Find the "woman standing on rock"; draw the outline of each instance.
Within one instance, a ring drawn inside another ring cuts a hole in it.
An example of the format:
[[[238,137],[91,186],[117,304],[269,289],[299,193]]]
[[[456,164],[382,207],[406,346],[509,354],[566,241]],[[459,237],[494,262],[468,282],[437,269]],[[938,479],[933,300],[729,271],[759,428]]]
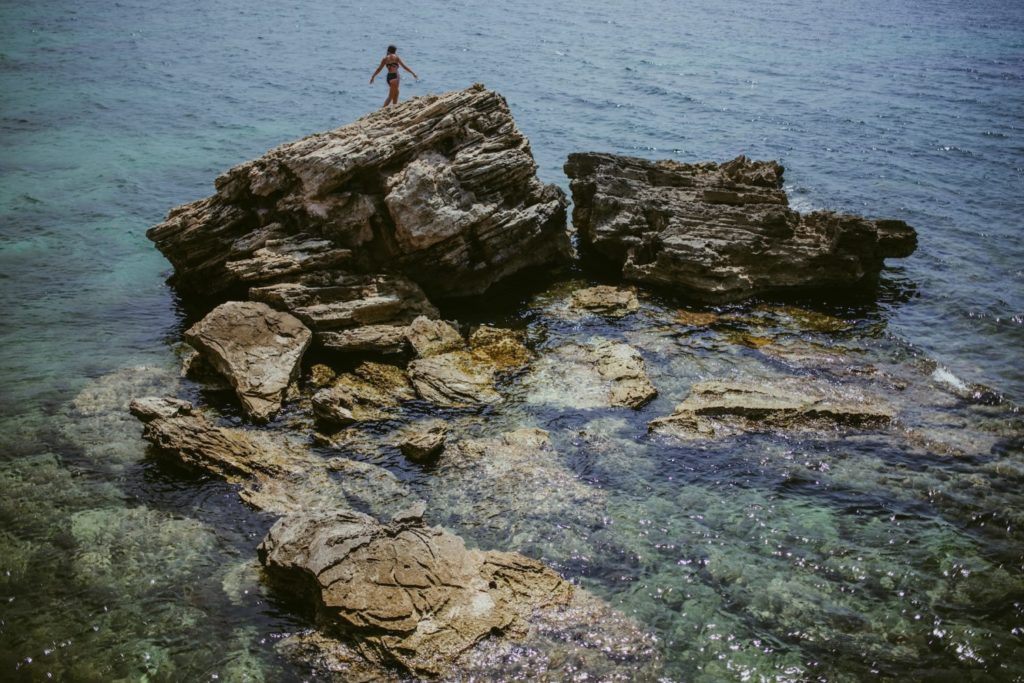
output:
[[[389,86],[389,93],[382,107],[382,108],[392,104],[397,104],[399,96],[399,67],[403,68],[410,73],[418,80],[418,76],[398,57],[396,45],[389,45],[387,49],[387,53],[370,79],[371,84],[383,68],[387,67],[387,82]]]

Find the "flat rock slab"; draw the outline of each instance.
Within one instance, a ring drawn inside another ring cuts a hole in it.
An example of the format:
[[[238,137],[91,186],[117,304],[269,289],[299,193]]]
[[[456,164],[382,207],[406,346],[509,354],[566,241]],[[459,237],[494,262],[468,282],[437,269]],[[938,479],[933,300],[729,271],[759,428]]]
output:
[[[515,553],[467,549],[462,539],[442,529],[424,525],[421,508],[397,516],[384,525],[369,516],[354,512],[286,516],[274,524],[259,548],[261,561],[278,577],[302,589],[313,586],[318,609],[325,619],[324,629],[354,641],[361,654],[384,665],[396,664],[417,675],[441,675],[465,652],[484,638],[525,632],[530,614],[536,610],[570,603],[574,590],[571,585],[542,563]]]
[[[793,378],[769,382],[709,381],[695,384],[686,399],[676,407],[672,415],[649,422],[649,430],[684,438],[708,438],[729,436],[746,432],[785,430],[829,430],[837,427],[870,428],[888,425],[895,417],[895,411],[889,406],[870,396],[858,394],[851,390],[838,388],[831,385]]]
[[[782,185],[783,167],[774,161],[751,161],[742,156],[725,163],[682,164],[668,160],[654,161],[608,154],[572,153],[565,166],[574,199],[573,222],[579,234],[581,253],[607,262],[628,280],[668,288],[702,300],[715,302],[734,301],[765,293],[811,289],[834,293],[872,282],[887,258],[908,256],[916,249],[916,232],[899,220],[875,220],[823,211],[802,215],[790,208]]]
[[[532,369],[525,381],[530,390],[527,400],[533,403],[546,403],[557,406],[578,408],[622,407],[640,408],[657,395],[657,390],[649,380],[643,359],[639,352],[628,344],[602,339],[594,339],[582,344],[572,342],[546,352]]]
[[[247,415],[255,421],[267,421],[279,410],[289,384],[297,377],[302,358],[312,339],[312,333],[301,321],[289,314],[277,311],[262,303],[254,302],[228,302],[219,306],[185,332],[185,339],[202,354],[209,363],[229,381],[238,396]]]

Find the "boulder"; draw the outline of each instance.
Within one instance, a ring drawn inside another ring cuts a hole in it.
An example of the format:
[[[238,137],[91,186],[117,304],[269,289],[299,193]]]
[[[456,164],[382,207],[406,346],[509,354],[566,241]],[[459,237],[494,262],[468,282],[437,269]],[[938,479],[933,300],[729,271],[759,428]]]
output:
[[[278,411],[290,383],[297,377],[302,357],[311,342],[311,332],[294,316],[277,311],[262,303],[254,302],[228,302],[219,306],[184,333],[186,340],[203,354],[206,360],[231,383],[248,417],[258,421],[267,421]]]
[[[315,272],[300,274],[288,282],[249,289],[250,298],[289,312],[301,320],[316,334],[319,342],[327,348],[349,350],[367,350],[384,352],[403,351],[407,342],[402,336],[408,324],[420,315],[436,317],[438,312],[428,300],[420,287],[405,277],[394,275],[352,275],[343,273]],[[397,328],[400,332],[398,340],[391,338],[386,331]],[[359,349],[355,339],[360,339],[365,348]]]
[[[423,461],[435,457],[444,450],[448,431],[447,425],[442,421],[437,421],[432,424],[426,425],[420,425],[409,429],[400,436],[398,443],[399,448],[406,457],[415,461]]]
[[[294,586],[301,595],[313,594],[325,630],[354,641],[362,655],[382,665],[398,665],[416,675],[441,676],[465,652],[485,638],[525,633],[530,615],[536,610],[569,604],[575,589],[546,565],[516,553],[467,549],[462,539],[440,528],[425,525],[422,505],[396,516],[385,525],[366,515],[352,511],[289,515],[277,521],[259,547],[260,560],[284,585]]]
[[[765,293],[812,289],[836,293],[873,280],[883,266],[884,258],[909,256],[916,248],[916,231],[900,220],[872,220],[822,210],[802,215],[788,207],[788,199],[782,188],[783,167],[774,161],[751,161],[742,156],[725,163],[685,164],[593,153],[571,154],[564,168],[570,178],[574,203],[573,222],[578,232],[581,253],[607,263],[630,281],[669,288],[692,297],[711,302],[734,301]]]
[[[635,290],[602,285],[574,291],[572,295],[572,302],[575,307],[610,317],[621,317],[639,310],[639,302]]]
[[[494,365],[479,359],[467,351],[460,350],[415,360],[408,365],[408,375],[417,393],[422,399],[443,407],[470,407],[501,402],[501,397],[495,389],[496,369]]]
[[[828,384],[802,379],[789,378],[770,381],[715,380],[695,383],[686,399],[676,407],[672,415],[649,422],[650,431],[660,432],[683,438],[707,438],[729,436],[745,432],[784,430],[832,430],[838,427],[871,428],[888,425],[895,417],[895,411],[888,405],[870,396]]]
[[[349,125],[282,145],[257,159],[235,166],[217,179],[215,195],[172,210],[165,221],[146,233],[175,267],[173,281],[183,293],[217,294],[252,287],[302,285],[309,276],[390,274],[407,277],[432,296],[448,297],[480,294],[495,283],[526,268],[566,263],[571,253],[565,222],[568,201],[559,187],[540,183],[529,143],[516,126],[504,98],[479,84],[464,90],[415,98],[369,115]]]
[[[413,321],[407,329],[406,334],[410,344],[417,356],[423,358],[465,348],[465,341],[459,331],[448,323],[440,320],[432,320],[424,316],[420,316]]]
[[[363,362],[352,372],[339,375],[329,387],[320,390],[312,397],[312,407],[317,424],[329,430],[362,421],[385,419],[392,416],[396,408],[403,402],[415,399],[416,394],[404,371],[399,367],[383,363]]]

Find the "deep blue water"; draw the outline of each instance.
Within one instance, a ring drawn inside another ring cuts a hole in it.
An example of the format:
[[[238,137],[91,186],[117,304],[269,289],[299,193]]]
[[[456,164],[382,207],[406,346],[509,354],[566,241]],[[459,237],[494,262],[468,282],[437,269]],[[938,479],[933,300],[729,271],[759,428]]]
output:
[[[883,277],[885,334],[970,383],[984,383],[1015,402],[1024,401],[1024,115],[1024,4],[1015,1],[781,2],[622,0],[561,6],[534,0],[493,4],[453,0],[397,4],[312,0],[290,3],[57,0],[40,4],[0,0],[0,444],[10,478],[0,481],[9,504],[0,538],[17,546],[50,597],[29,597],[25,578],[1,586],[10,606],[36,600],[35,607],[0,611],[0,666],[11,666],[55,643],[86,637],[105,604],[64,577],[79,561],[69,549],[81,544],[90,505],[115,510],[130,528],[145,530],[148,509],[172,518],[186,537],[197,524],[209,566],[243,560],[263,528],[244,515],[230,492],[208,482],[185,481],[179,490],[128,456],[95,455],[95,443],[58,425],[69,401],[91,380],[137,364],[177,371],[173,350],[184,315],[164,279],[170,266],[143,235],[170,207],[211,194],[214,176],[276,144],[350,122],[383,102],[385,85],[367,83],[389,42],[422,79],[403,78],[402,98],[483,83],[505,95],[537,158],[541,179],[568,187],[561,167],[569,152],[593,150],[688,161],[746,156],[781,160],[794,207],[825,208],[906,220],[919,231],[920,247],[911,258],[892,262]],[[203,608],[212,589],[201,582],[186,598],[193,630],[219,633],[228,619]],[[116,634],[92,647],[135,650],[157,636],[135,622],[97,625]],[[253,623],[274,623],[273,608],[235,606],[231,621],[251,611]],[[205,571],[200,561],[171,582],[177,591]],[[196,646],[187,640],[165,650],[179,657]],[[139,612],[175,602],[162,595]],[[157,572],[163,545],[149,551]],[[28,504],[49,508],[46,514],[26,511]],[[238,527],[224,528],[237,507]],[[97,669],[97,681],[118,676]]]

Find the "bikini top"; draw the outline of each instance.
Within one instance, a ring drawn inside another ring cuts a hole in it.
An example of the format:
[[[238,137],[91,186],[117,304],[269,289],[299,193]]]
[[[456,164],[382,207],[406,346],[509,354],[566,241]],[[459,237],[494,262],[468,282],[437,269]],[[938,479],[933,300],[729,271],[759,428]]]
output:
[[[385,66],[389,71],[393,70],[397,71],[399,67],[399,63],[397,59],[391,62],[386,62]]]

